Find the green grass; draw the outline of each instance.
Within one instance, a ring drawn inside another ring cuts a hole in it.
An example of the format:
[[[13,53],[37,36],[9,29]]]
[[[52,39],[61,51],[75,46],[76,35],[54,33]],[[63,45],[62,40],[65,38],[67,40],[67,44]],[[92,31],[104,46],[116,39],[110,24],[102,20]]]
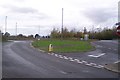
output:
[[[48,51],[48,47],[50,43],[51,44],[53,45],[53,52],[69,53],[72,52],[83,52],[88,51],[94,49],[94,47],[88,42],[90,41],[85,41],[71,40],[41,40],[37,41],[34,41],[32,44],[33,46],[38,48],[42,50]]]

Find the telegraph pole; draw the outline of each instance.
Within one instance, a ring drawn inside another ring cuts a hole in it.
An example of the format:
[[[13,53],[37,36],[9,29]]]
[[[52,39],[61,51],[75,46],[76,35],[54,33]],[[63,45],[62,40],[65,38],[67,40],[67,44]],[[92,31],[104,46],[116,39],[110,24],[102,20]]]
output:
[[[5,34],[7,31],[7,15],[5,18]]]
[[[38,26],[38,33],[40,36],[40,26]]]
[[[118,24],[120,21],[120,0],[118,3]],[[120,43],[120,39],[118,39],[118,43]],[[120,51],[119,49],[118,51]]]
[[[62,9],[62,23],[61,34],[61,39],[63,39],[63,7]]]
[[[17,35],[17,21],[16,24],[16,28],[15,33],[16,31],[16,37]]]

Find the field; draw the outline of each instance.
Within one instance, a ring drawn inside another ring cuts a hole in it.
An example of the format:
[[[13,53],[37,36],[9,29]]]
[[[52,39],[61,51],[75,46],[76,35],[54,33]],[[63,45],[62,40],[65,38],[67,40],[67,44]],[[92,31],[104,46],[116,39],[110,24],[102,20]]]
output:
[[[79,52],[83,52],[88,51],[94,49],[94,48],[90,43],[89,41],[85,41],[73,40],[37,40],[39,41],[34,41],[32,44],[33,46],[40,49],[48,52],[48,48],[49,44],[52,44],[53,46],[53,52],[64,53]]]

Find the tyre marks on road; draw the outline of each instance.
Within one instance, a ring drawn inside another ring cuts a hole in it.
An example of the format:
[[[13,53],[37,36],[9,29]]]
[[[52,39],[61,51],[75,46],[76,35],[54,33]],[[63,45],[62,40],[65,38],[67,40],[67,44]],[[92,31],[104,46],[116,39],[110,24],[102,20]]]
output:
[[[84,64],[84,65],[98,68],[104,68],[104,66],[94,63],[88,62],[84,60],[75,59],[71,57],[68,57],[63,55],[52,53],[47,53],[50,55],[57,57],[61,59],[69,60],[69,61],[78,63],[79,64]]]

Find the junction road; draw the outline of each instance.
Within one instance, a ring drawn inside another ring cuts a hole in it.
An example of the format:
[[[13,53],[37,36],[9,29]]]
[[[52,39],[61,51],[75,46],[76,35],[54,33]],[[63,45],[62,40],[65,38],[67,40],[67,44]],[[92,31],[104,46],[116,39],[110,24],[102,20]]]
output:
[[[31,47],[30,45],[31,41],[10,41],[12,42],[7,42],[3,43],[3,51],[2,55],[3,59],[2,63],[3,73],[2,77],[5,78],[117,78],[118,76],[118,74],[107,70],[105,69],[101,69],[84,65],[82,64],[75,63],[67,60],[50,55],[47,53],[41,52],[36,49]],[[117,52],[115,49],[115,53],[117,53]],[[113,48],[116,49],[116,48],[114,46]],[[88,54],[91,55],[93,54]],[[105,51],[104,53],[106,53]],[[74,55],[73,57],[75,57]],[[88,57],[90,57],[89,55]]]

